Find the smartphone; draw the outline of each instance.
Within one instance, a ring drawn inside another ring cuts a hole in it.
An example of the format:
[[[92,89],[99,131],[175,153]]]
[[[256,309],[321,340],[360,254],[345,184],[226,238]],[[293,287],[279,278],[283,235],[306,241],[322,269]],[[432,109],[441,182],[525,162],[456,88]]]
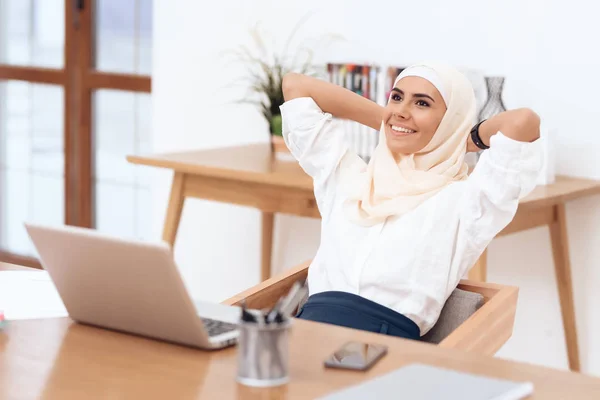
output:
[[[324,363],[326,367],[335,368],[358,370],[364,371],[369,369],[373,365],[387,353],[387,346],[379,344],[373,344],[358,342],[348,342],[338,349],[327,358]]]

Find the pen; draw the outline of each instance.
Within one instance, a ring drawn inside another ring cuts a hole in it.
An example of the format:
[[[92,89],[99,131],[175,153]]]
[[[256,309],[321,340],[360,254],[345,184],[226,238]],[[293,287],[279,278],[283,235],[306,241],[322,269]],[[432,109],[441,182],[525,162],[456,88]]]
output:
[[[299,284],[295,291],[288,297],[284,303],[281,308],[281,313],[285,318],[289,318],[292,312],[295,310],[302,299],[306,294],[308,290],[307,286],[303,284],[301,285]]]
[[[267,323],[275,322],[280,323],[284,321],[284,319],[289,318],[291,314],[305,295],[307,291],[307,287],[304,282],[296,281],[293,285],[289,292],[284,298],[280,299],[269,313],[266,320]]]
[[[279,310],[283,301],[283,298],[280,298],[272,308],[265,316],[265,323],[269,323],[274,321],[276,317],[279,313]]]
[[[244,300],[241,305],[241,318],[243,322],[247,322],[256,323],[257,319],[252,313],[248,312],[245,300]]]
[[[281,319],[282,309],[287,306],[290,301],[295,295],[297,293],[301,286],[299,282],[295,282],[292,287],[288,293],[284,298],[280,298],[268,316],[267,323],[273,322],[277,319]]]

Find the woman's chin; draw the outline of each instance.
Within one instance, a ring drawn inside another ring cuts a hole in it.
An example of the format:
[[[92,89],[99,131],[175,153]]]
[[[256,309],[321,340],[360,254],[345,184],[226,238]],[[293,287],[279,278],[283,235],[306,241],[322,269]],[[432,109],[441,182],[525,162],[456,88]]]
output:
[[[418,151],[419,145],[419,134],[417,133],[398,136],[389,134],[387,137],[387,143],[388,147],[393,154],[402,154],[406,155],[414,153]]]

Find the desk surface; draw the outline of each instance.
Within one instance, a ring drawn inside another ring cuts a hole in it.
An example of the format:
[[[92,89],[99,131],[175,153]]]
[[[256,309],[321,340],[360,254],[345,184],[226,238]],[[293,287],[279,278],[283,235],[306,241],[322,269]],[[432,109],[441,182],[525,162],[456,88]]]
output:
[[[409,363],[418,362],[501,378],[532,381],[535,386],[535,399],[600,399],[600,379],[578,374],[480,356],[455,350],[332,326],[297,320],[293,323],[290,348],[291,366],[291,383],[280,388],[266,389],[247,388],[235,382],[236,366],[236,347],[214,352],[206,352],[72,323],[68,318],[9,322],[0,335],[0,398],[87,399],[105,398],[242,399],[265,398],[279,399],[314,398],[393,370]],[[389,352],[379,363],[366,373],[325,369],[322,364],[327,355],[346,340],[359,340],[388,344]]]
[[[8,263],[0,262],[0,271],[7,271],[11,270],[24,271],[37,271],[38,269],[31,268]]]
[[[175,171],[234,180],[260,183],[313,191],[311,178],[300,168],[297,162],[283,161],[274,156],[268,144],[253,144],[248,145],[207,150],[160,154],[145,156],[127,156],[130,163],[171,169]],[[549,185],[536,187],[533,192],[521,201],[521,206],[538,206],[555,204],[594,194],[600,194],[600,181],[568,177],[557,177],[556,183]]]
[[[233,347],[221,351],[207,352],[73,323],[69,318],[50,319],[7,322],[0,335],[0,399],[26,398],[63,399],[127,398],[228,399],[277,399],[314,398],[382,374],[413,362],[418,362],[501,378],[532,381],[535,386],[535,399],[561,399],[565,398],[592,399],[600,398],[600,379],[578,374],[507,361],[411,341],[338,327],[294,319],[290,340],[291,382],[279,388],[267,389],[248,388],[235,382],[237,348]],[[382,343],[389,346],[389,353],[367,373],[324,369],[322,362],[338,345],[350,340]],[[0,270],[24,269],[10,264],[0,263]]]
[[[225,399],[277,399],[314,398],[377,376],[411,363],[417,362],[500,378],[534,382],[535,394],[531,399],[600,399],[600,379],[584,375],[503,360],[417,342],[306,321],[294,320],[290,340],[291,382],[279,388],[265,389],[248,388],[235,382],[237,348],[233,347],[223,350],[207,352],[73,323],[68,317],[25,321],[8,321],[0,334],[0,399],[27,398],[60,399],[130,398]],[[381,343],[389,345],[389,353],[367,373],[325,369],[321,363],[338,345],[350,340]],[[0,270],[30,269],[0,262]]]
[[[171,169],[175,171],[199,175],[277,185],[313,191],[312,179],[301,169],[297,162],[282,160],[276,157],[272,152],[269,144],[252,144],[247,145],[231,147],[175,153],[157,154],[145,156],[128,156],[127,160],[132,163],[137,164]]]

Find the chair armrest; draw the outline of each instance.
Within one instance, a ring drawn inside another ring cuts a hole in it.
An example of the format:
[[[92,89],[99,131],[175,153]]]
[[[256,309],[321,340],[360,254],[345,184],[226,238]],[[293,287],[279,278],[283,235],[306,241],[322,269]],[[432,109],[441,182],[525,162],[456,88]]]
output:
[[[259,309],[272,307],[281,297],[287,294],[295,282],[306,279],[310,260],[269,279],[234,296],[222,302],[228,305],[240,305],[244,299],[248,308]]]
[[[464,322],[437,345],[444,347],[476,352],[481,354],[492,356],[502,347],[511,336],[514,324],[518,294],[518,288],[490,283],[462,280],[457,288],[467,291],[479,293],[484,297],[484,304]],[[248,308],[259,309],[272,307],[280,297],[285,295],[296,281],[306,279],[310,262],[304,263],[267,280],[228,299],[222,303],[229,305],[240,305],[244,299]]]
[[[493,356],[506,342],[512,335],[516,311],[518,292],[518,288],[490,283],[462,280],[457,288],[472,292],[480,293],[484,298],[484,305],[480,308],[455,330],[439,343],[440,347],[453,348]]]

